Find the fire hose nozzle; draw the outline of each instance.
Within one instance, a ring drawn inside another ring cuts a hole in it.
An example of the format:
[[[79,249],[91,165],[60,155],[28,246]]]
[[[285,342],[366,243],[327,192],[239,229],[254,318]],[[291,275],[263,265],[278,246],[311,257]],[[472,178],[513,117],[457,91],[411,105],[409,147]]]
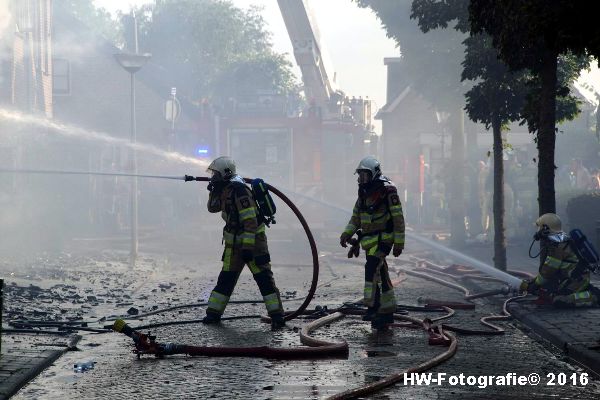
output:
[[[113,331],[121,333],[123,333],[128,336],[131,337],[133,330],[126,322],[121,319],[117,319],[113,325]]]

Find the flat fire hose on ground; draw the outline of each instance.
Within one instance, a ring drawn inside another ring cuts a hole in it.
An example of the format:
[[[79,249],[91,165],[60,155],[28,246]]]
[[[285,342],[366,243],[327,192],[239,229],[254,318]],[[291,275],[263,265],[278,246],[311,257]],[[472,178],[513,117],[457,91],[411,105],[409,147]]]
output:
[[[250,347],[223,347],[195,346],[183,344],[165,343],[156,342],[156,337],[149,334],[142,333],[133,329],[122,320],[114,321],[113,330],[122,333],[133,339],[136,348],[134,352],[139,356],[144,355],[153,355],[160,358],[170,355],[183,354],[191,356],[226,357],[257,357],[273,359],[300,359],[347,358],[349,353],[347,342],[329,342],[311,337],[310,332],[345,315],[341,313],[335,313],[318,319],[303,327],[301,335],[301,342],[312,347],[278,348],[266,346]]]

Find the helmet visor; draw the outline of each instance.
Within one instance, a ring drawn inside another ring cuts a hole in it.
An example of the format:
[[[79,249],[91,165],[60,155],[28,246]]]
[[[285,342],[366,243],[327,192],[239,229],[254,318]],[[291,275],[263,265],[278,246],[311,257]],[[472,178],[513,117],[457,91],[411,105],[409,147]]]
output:
[[[371,171],[367,170],[357,170],[356,172],[358,175],[357,182],[360,184],[366,184],[372,181],[372,175]]]
[[[216,170],[212,169],[207,169],[207,173],[208,171],[211,175],[211,181],[217,181],[222,180],[222,176],[220,172]]]

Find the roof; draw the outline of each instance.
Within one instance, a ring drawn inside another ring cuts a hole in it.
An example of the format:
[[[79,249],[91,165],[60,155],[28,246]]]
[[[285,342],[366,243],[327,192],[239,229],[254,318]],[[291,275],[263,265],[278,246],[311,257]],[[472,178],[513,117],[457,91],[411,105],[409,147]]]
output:
[[[388,114],[394,112],[399,105],[407,96],[412,90],[408,85],[394,100],[388,103],[381,108],[377,113],[374,118],[378,120],[382,119],[383,114]]]
[[[86,39],[94,42],[94,47],[98,54],[103,54],[108,58],[113,58],[115,54],[123,52],[111,42],[102,36],[89,29],[81,20],[59,8],[53,13],[54,25],[67,32],[71,32],[76,33],[81,40],[85,41]],[[167,78],[174,74],[168,72],[164,67],[154,62],[150,59],[148,63],[136,74],[136,78],[149,88],[161,98],[168,99],[173,85],[172,81]],[[190,111],[196,108],[188,99],[182,97],[178,99],[182,105],[182,110]],[[85,35],[85,37],[80,36],[79,34]]]

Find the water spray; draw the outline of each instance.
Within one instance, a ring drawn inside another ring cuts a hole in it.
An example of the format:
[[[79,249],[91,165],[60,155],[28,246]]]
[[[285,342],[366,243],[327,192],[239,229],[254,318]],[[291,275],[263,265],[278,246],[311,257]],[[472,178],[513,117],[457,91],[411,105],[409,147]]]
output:
[[[31,174],[48,174],[71,175],[83,175],[106,176],[125,177],[148,178],[162,179],[181,180],[185,180],[185,176],[171,176],[155,175],[135,174],[111,172],[102,172],[80,171],[58,170],[49,170],[27,169],[4,169],[0,168],[0,173],[8,173]]]
[[[136,142],[132,143],[127,139],[112,136],[106,133],[82,128],[27,114],[15,112],[0,108],[0,118],[10,120],[16,123],[23,124],[30,124],[48,129],[62,136],[76,139],[89,140],[115,145],[119,145],[169,160],[206,167],[208,164],[205,160],[201,160],[171,151],[165,151],[153,145]]]
[[[521,283],[522,279],[509,274],[503,271],[497,269],[492,266],[458,251],[451,249],[446,246],[442,245],[415,233],[411,232],[406,232],[406,236],[428,246],[448,255],[452,258],[471,266],[483,273],[496,278],[508,284],[513,291],[518,291]],[[352,214],[348,210],[331,203],[308,196],[297,192],[291,192],[289,193],[306,199],[334,210],[347,214]]]

